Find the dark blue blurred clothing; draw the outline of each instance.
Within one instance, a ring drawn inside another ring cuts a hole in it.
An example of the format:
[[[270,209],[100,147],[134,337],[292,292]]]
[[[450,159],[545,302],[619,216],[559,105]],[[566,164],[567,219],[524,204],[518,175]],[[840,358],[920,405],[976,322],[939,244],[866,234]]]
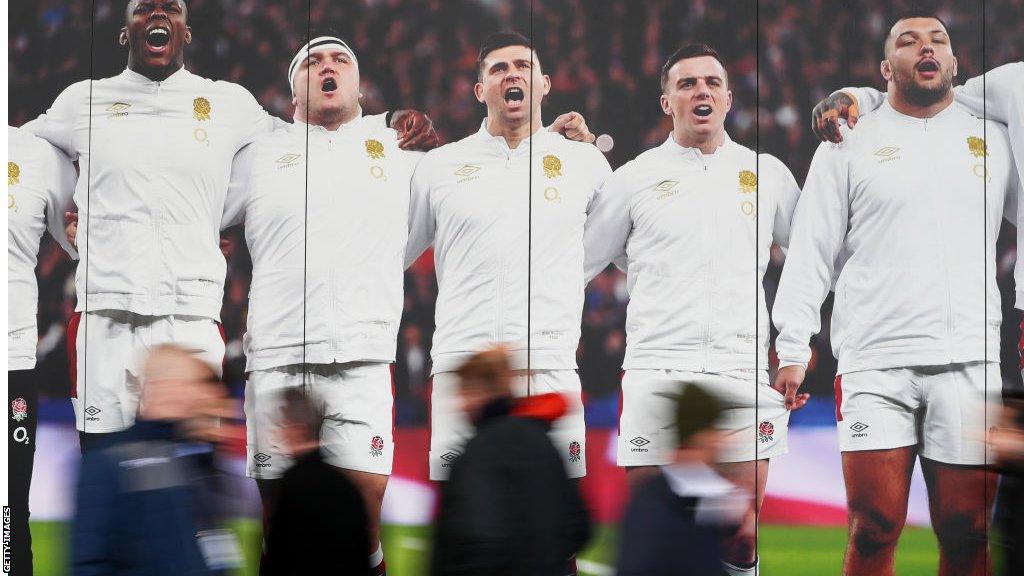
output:
[[[212,502],[212,450],[209,446],[185,441],[176,437],[173,423],[140,420],[132,428],[113,435],[84,453],[79,480],[72,544],[73,573],[77,576],[105,575],[144,576],[208,576],[222,573],[207,566],[198,537],[200,533],[213,527],[215,507]]]
[[[736,511],[744,506],[740,494],[716,490],[717,494],[705,496],[694,494],[680,495],[662,469],[657,474],[637,489],[628,507],[622,524],[618,571],[618,576],[724,576],[726,573],[721,562],[721,538],[739,528]]]

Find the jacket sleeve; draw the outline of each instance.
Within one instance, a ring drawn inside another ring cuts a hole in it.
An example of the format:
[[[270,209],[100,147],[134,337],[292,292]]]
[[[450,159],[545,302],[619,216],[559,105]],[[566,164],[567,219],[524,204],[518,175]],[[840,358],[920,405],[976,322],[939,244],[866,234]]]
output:
[[[83,93],[83,89],[88,90],[87,81],[73,84],[64,90],[45,113],[25,124],[22,128],[47,141],[62,151],[74,161],[79,159],[79,152],[74,149],[73,142],[74,129],[76,120],[76,107],[83,99],[87,99],[87,92]]]
[[[73,208],[73,197],[77,180],[77,173],[71,160],[62,152],[56,148],[43,144],[48,148],[52,169],[50,176],[51,183],[47,190],[46,212],[45,217],[48,230],[51,235],[69,255],[73,259],[78,259],[77,250],[71,244],[66,233],[66,224],[64,218],[64,212]]]
[[[589,205],[584,233],[584,279],[587,284],[606,268],[610,262],[624,263],[627,238],[632,228],[630,191],[622,185],[623,179],[614,173],[598,187]]]
[[[430,174],[429,160],[424,158],[419,163],[413,175],[410,186],[409,216],[408,220],[409,232],[406,249],[405,265],[406,269],[413,264],[425,250],[433,244],[436,226],[434,213],[430,201]]]
[[[970,79],[963,86],[957,86],[954,90],[956,100],[977,116],[1005,124],[1011,121],[1011,106],[1015,99],[1024,99],[1024,62],[1013,62],[996,68],[984,74]],[[1024,117],[1015,120],[1024,122]]]
[[[85,453],[79,475],[76,502],[76,510],[72,536],[72,553],[73,575],[78,576],[108,575],[116,572],[117,526],[115,516],[117,509],[118,469],[101,448]]]
[[[773,188],[773,196],[776,202],[775,218],[773,224],[773,243],[778,245],[786,252],[789,246],[794,214],[800,195],[800,188],[790,170],[778,159],[769,155],[764,155],[769,166]]]
[[[815,154],[803,192],[796,208],[788,253],[774,307],[774,321],[779,333],[776,344],[781,367],[796,365],[806,366],[810,358],[809,338],[820,331],[820,307],[830,289],[836,259],[844,243],[848,227],[849,207],[849,182],[842,150],[832,144],[822,143]]]
[[[252,172],[254,168],[255,144],[249,144],[240,150],[233,159],[230,180],[224,203],[221,226],[221,231],[244,222],[246,208],[250,197],[252,180]]]
[[[284,121],[268,113],[248,90],[240,85],[234,84],[233,88],[237,91],[236,97],[239,110],[241,126],[240,139],[238,143],[238,149],[254,141],[262,135],[270,132],[278,127],[288,125]]]
[[[886,98],[886,93],[882,92],[870,87],[845,87],[840,90],[833,93],[844,92],[852,96],[859,106],[859,112],[861,117],[870,114],[884,103]]]

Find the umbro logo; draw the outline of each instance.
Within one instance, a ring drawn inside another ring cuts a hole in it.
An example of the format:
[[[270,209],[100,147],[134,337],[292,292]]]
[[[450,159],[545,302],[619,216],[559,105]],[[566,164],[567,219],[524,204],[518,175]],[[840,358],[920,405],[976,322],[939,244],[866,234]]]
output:
[[[628,441],[635,447],[630,449],[631,452],[647,452],[650,450],[644,447],[651,443],[651,441],[641,436],[637,436]]]
[[[883,163],[900,159],[899,153],[900,149],[899,147],[889,146],[885,146],[875,151],[873,155],[879,157],[879,163]]]
[[[99,417],[96,417],[102,410],[94,406],[88,406],[84,411],[87,416],[85,419],[87,421],[99,421]]]
[[[864,431],[869,428],[869,425],[858,421],[850,426],[850,430],[855,433],[851,436],[855,438],[866,437],[868,434]]]
[[[271,458],[271,456],[267,454],[261,452],[257,452],[252,458],[257,462],[256,465],[257,468],[266,468],[272,466],[268,462]]]
[[[461,183],[479,178],[474,175],[482,169],[478,166],[466,164],[453,173],[459,178],[458,183]]]
[[[127,111],[132,105],[128,103],[118,102],[112,105],[106,109],[109,118],[122,117],[127,115]]]
[[[451,466],[451,465],[460,455],[459,453],[452,451],[448,451],[439,457],[446,462],[442,464],[443,469]]]
[[[280,169],[292,167],[297,165],[299,160],[301,159],[301,155],[292,153],[287,153],[280,157],[276,160],[277,168]]]
[[[663,199],[669,197],[678,193],[678,181],[670,180],[665,180],[657,184],[653,189],[654,192],[658,193],[657,199]]]

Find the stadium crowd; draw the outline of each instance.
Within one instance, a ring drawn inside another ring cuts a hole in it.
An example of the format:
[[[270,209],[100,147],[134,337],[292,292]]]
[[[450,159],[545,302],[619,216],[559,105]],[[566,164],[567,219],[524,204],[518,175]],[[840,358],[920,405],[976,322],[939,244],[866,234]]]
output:
[[[616,139],[608,158],[614,168],[663,140],[672,126],[657,104],[659,70],[667,55],[684,42],[706,42],[717,47],[727,63],[735,103],[726,125],[733,140],[780,157],[802,183],[817,142],[809,128],[809,112],[817,101],[842,85],[882,86],[878,68],[883,30],[906,1],[852,0],[841,3],[818,0],[784,3],[707,0],[617,0],[545,2],[502,0],[367,0],[347,3],[329,0],[189,0],[194,41],[186,52],[186,64],[195,74],[242,83],[273,114],[290,119],[290,93],[283,80],[288,59],[308,27],[329,24],[349,39],[360,56],[364,110],[370,114],[407,107],[427,111],[445,143],[475,131],[484,111],[471,95],[479,40],[494,30],[511,28],[532,36],[553,83],[548,112],[582,111],[593,131]],[[10,5],[9,124],[18,126],[39,115],[66,85],[92,75],[95,79],[119,73],[125,58],[115,39],[122,21],[121,0],[43,0]],[[585,394],[591,398],[617,396],[624,345],[625,277],[612,268],[596,278],[587,290],[579,361]],[[1015,25],[1024,17],[1020,1],[986,0],[949,3],[939,13],[948,24],[960,62],[959,83],[987,68],[1024,57],[1024,39]],[[399,340],[397,424],[426,422],[427,378],[436,289],[431,258],[425,255],[406,274],[405,312]],[[64,330],[74,305],[73,263],[48,239],[40,254],[40,381],[49,397],[65,397],[68,385]],[[242,346],[251,265],[242,234],[235,230],[227,238],[228,275],[222,318],[228,342],[227,376],[240,384],[243,365]],[[815,359],[806,385],[812,394],[828,397],[834,366],[827,337],[827,316],[822,335],[814,339]],[[1007,248],[999,259],[999,279],[1004,288],[1004,312],[1013,314],[1006,289],[1015,254]],[[769,303],[773,298],[783,255],[776,251],[766,282]],[[1016,321],[1004,322],[1004,359],[1014,356]]]

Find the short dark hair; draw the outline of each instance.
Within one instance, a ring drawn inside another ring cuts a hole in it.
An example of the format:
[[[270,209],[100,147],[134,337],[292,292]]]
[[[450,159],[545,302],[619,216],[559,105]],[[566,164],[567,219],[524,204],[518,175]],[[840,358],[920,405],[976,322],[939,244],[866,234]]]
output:
[[[668,77],[670,69],[681,60],[706,56],[711,57],[718,61],[722,66],[725,71],[725,65],[718,51],[706,44],[689,44],[678,49],[670,56],[663,66],[661,72],[661,87],[663,92],[667,92]],[[728,74],[726,71],[724,80],[728,83]]]
[[[536,51],[531,41],[526,37],[518,32],[510,31],[501,31],[490,34],[481,44],[476,64],[479,79],[483,77],[482,68],[485,58],[492,52],[499,49],[511,46],[522,46],[528,48],[536,54]],[[537,58],[539,63],[539,55]]]
[[[901,21],[913,18],[927,18],[937,20],[949,34],[949,27],[943,19],[933,12],[929,10],[919,7],[902,11],[893,22],[888,31],[883,42],[883,57],[887,59],[889,55],[889,47],[893,27]]]
[[[711,429],[719,423],[724,411],[724,403],[698,384],[689,384],[679,397],[676,411],[677,437],[678,446],[686,446],[695,434]]]

